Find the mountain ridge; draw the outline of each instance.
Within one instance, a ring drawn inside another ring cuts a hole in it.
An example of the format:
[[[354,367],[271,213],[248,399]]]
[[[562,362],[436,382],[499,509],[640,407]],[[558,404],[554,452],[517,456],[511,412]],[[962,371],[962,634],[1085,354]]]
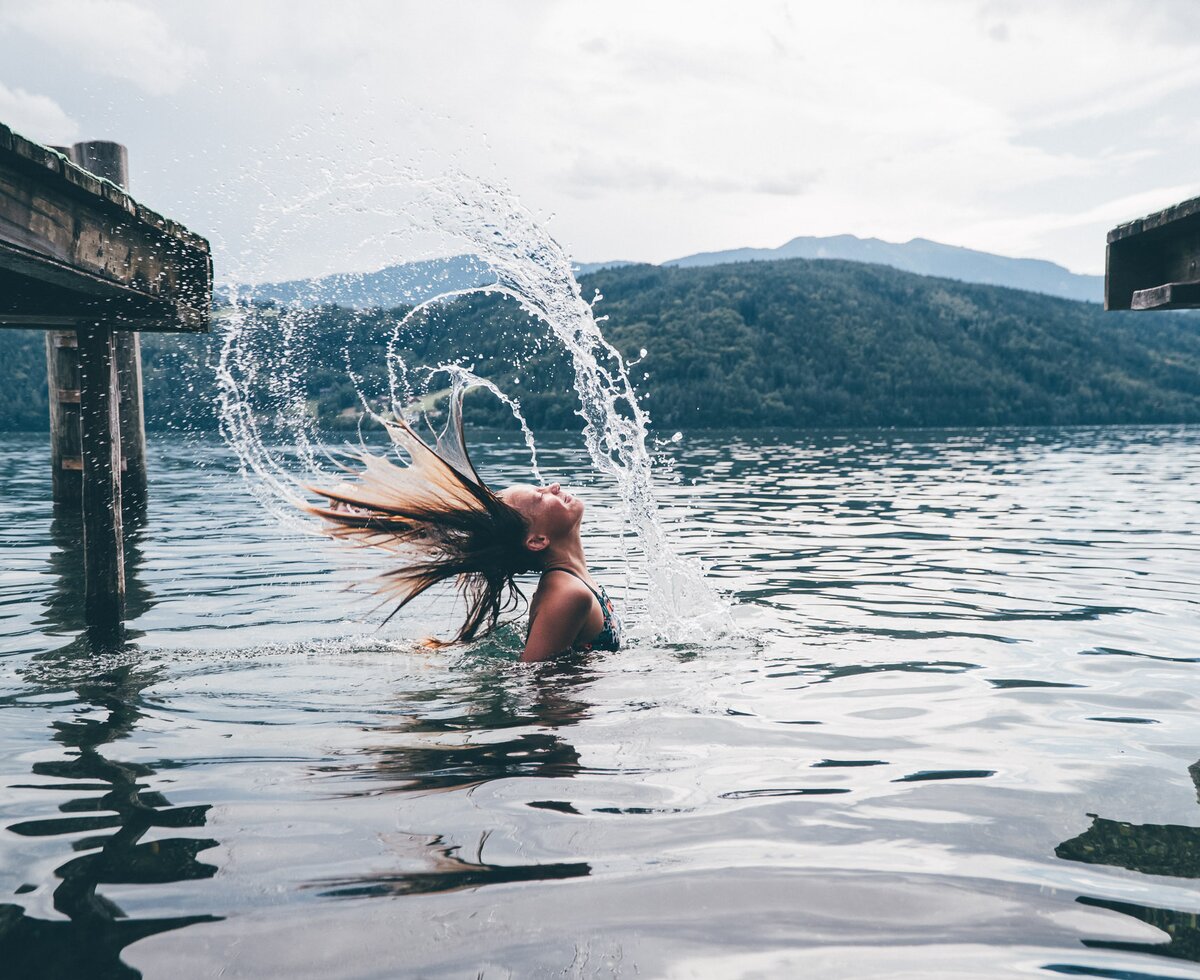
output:
[[[661,265],[683,267],[707,266],[740,261],[766,261],[793,258],[846,260],[883,265],[912,273],[986,285],[996,285],[1086,302],[1103,302],[1103,277],[1073,273],[1061,265],[1043,259],[1015,258],[916,237],[902,244],[844,234],[835,236],[798,236],[775,248],[742,248],[713,252],[702,252],[666,261]]]
[[[1084,302],[1102,303],[1104,277],[1076,274],[1049,260],[1008,257],[916,237],[903,244],[845,234],[834,236],[798,236],[775,248],[744,248],[696,253],[660,263],[656,267],[702,267],[740,262],[775,261],[797,258],[813,260],[838,260],[885,266],[910,273],[984,285],[995,285]],[[481,285],[491,278],[483,264],[472,256],[462,255],[399,264],[364,273],[345,273],[236,288],[239,299],[302,306],[338,305],[356,308],[376,307],[387,308],[420,302],[444,292]],[[651,263],[613,260],[575,264],[576,275]],[[222,298],[229,299],[234,292],[228,285],[219,291]]]

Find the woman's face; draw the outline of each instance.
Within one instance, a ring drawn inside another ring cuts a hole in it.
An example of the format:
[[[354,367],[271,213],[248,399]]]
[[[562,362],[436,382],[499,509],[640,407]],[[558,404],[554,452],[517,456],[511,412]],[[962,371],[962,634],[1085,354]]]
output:
[[[518,485],[507,488],[499,494],[500,498],[519,512],[527,522],[531,537],[543,537],[552,542],[574,533],[581,521],[585,508],[582,500],[563,491],[557,482],[546,486]]]

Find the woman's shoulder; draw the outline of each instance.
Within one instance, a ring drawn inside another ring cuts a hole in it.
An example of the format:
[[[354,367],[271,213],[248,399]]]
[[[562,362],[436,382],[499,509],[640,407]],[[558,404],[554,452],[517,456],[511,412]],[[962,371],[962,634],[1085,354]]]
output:
[[[543,594],[550,593],[563,595],[572,594],[581,594],[592,595],[593,591],[586,581],[570,570],[561,568],[553,568],[542,571],[537,591]]]
[[[530,607],[531,622],[533,617],[542,610],[550,610],[553,616],[581,617],[586,615],[595,601],[594,594],[584,581],[572,574],[556,568],[542,573],[537,590],[531,598]]]

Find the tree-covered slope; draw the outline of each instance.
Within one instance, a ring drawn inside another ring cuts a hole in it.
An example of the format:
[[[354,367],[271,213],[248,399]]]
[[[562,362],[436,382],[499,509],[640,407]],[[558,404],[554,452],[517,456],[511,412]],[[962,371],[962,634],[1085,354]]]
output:
[[[790,260],[685,269],[642,267],[598,272],[587,281],[605,294],[604,310],[611,317],[610,337],[623,348],[646,345],[652,404],[661,421],[673,425],[974,425],[1200,421],[1200,319],[1197,315],[1105,313],[1099,306],[1003,288],[922,277],[879,266],[845,262]]]
[[[1098,306],[1013,290],[924,277],[880,266],[834,261],[785,260],[689,268],[633,266],[598,271],[581,279],[586,297],[599,288],[606,336],[630,359],[648,351],[632,374],[659,428],[798,426],[938,426],[1200,422],[1200,315],[1104,313]],[[553,345],[537,344],[546,330],[499,297],[481,297],[446,308],[408,339],[411,361],[424,364],[458,356],[518,396],[534,426],[575,426],[569,364]],[[324,309],[307,312],[306,377],[312,404],[324,420],[352,424],[356,397],[347,380],[343,349],[348,337],[355,370],[376,382],[382,374],[384,346],[395,312]],[[148,427],[214,427],[215,379],[210,367],[218,337],[146,335],[143,340]],[[0,330],[0,428],[46,428],[46,396],[41,332]],[[503,409],[479,399],[473,413],[482,418]],[[510,366],[514,350],[529,360],[520,372]]]

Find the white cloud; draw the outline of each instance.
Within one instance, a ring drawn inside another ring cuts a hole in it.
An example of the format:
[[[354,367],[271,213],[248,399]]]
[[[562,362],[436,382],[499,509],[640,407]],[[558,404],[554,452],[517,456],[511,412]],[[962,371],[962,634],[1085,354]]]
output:
[[[1200,180],[1189,183],[1152,188],[1101,202],[1082,210],[1074,211],[1050,210],[1035,214],[984,220],[971,229],[971,237],[978,240],[1000,243],[1000,249],[1008,254],[1021,255],[1031,251],[1045,238],[1059,232],[1085,229],[1091,233],[1101,248],[1105,242],[1106,232],[1117,225],[1163,209],[1200,193]]]
[[[47,96],[31,93],[19,88],[9,88],[0,82],[0,121],[25,137],[44,144],[69,145],[78,138],[79,127],[53,99]]]
[[[165,22],[153,7],[127,0],[37,0],[5,0],[0,6],[0,28],[18,31],[51,47],[56,58],[66,62],[75,70],[81,69],[130,82],[153,96],[176,92],[204,61],[204,52],[173,37]]]
[[[554,233],[582,259],[662,259],[704,249],[777,244],[797,235],[851,233],[901,240],[919,236],[1051,259],[1094,272],[1103,262],[1103,221],[1148,188],[1177,188],[1193,182],[1197,137],[1190,110],[1200,96],[1200,34],[1168,28],[1195,5],[1194,0],[931,0],[732,4],[721,0],[469,3],[452,0],[358,0],[353,4],[269,0],[158,4],[144,0],[0,1],[0,80],[52,97],[89,131],[120,135],[138,161],[138,191],[163,210],[237,244],[264,191],[283,201],[377,160],[432,170],[451,165],[508,182],[536,213],[555,213]],[[317,258],[279,253],[279,278]],[[349,255],[345,245],[313,236],[305,247]],[[137,100],[115,78],[170,98]],[[262,165],[262,183],[235,180],[249,166]]]
[[[561,173],[561,184],[580,196],[592,197],[602,192],[653,192],[694,199],[707,194],[746,193],[764,195],[797,195],[810,189],[820,175],[795,169],[781,169],[775,173],[715,172],[698,163],[687,166],[661,162],[649,157],[613,157],[606,155],[579,154]]]

